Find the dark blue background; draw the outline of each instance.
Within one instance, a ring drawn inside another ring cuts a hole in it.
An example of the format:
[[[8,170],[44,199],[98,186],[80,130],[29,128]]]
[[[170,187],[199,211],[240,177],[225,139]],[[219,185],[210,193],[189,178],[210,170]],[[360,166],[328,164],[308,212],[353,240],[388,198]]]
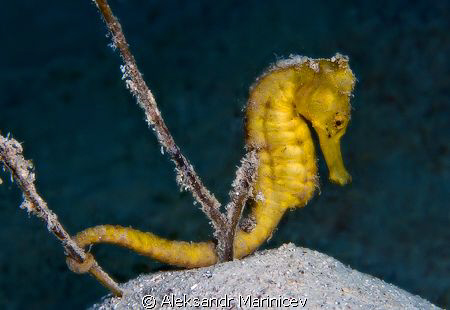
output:
[[[274,247],[288,241],[326,253],[360,271],[373,275],[442,306],[450,306],[450,220],[448,201],[450,197],[449,124],[449,3],[444,1],[209,1],[111,1],[112,8],[120,19],[144,77],[153,91],[172,134],[208,187],[224,202],[243,150],[243,112],[249,87],[269,64],[292,53],[314,57],[331,57],[337,52],[350,56],[350,64],[358,79],[353,106],[352,121],[343,142],[344,160],[353,177],[353,184],[342,188],[328,183],[326,170],[321,157],[321,192],[306,208],[288,213],[267,246]],[[118,224],[156,232],[166,237],[188,240],[206,240],[212,235],[206,219],[187,193],[180,193],[175,183],[173,168],[143,120],[143,115],[123,85],[117,54],[110,47],[105,28],[92,1],[28,1],[5,1],[0,12],[0,130],[3,135],[9,132],[24,145],[26,157],[33,159],[37,170],[38,189],[71,234],[95,224]],[[6,173],[0,173],[4,183],[0,188],[0,308],[5,309],[74,309],[87,307],[107,292],[90,277],[75,275],[68,271],[60,245],[40,221],[20,210],[21,195]],[[142,273],[166,268],[128,251],[105,245],[94,249],[99,262],[118,280],[124,281]]]

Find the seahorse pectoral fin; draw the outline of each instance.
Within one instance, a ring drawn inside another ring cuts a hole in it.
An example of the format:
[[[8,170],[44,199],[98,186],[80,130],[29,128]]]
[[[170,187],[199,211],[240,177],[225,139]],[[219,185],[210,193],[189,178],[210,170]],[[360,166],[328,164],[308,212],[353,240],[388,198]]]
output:
[[[337,135],[329,137],[327,132],[319,128],[315,128],[318,135],[319,139],[320,146],[326,162],[327,166],[329,170],[329,180],[332,182],[342,186],[351,182],[351,176],[345,168],[342,157],[341,153],[340,144],[340,140],[342,135]]]

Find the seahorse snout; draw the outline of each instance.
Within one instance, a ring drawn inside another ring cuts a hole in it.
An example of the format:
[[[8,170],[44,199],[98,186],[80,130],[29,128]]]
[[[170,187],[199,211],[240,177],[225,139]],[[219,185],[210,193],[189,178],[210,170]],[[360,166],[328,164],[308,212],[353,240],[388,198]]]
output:
[[[343,186],[351,182],[352,180],[352,178],[350,174],[344,169],[340,171],[334,170],[335,171],[330,171],[329,180],[334,183],[339,185]]]
[[[352,178],[345,168],[341,154],[340,141],[341,136],[335,136],[329,137],[327,132],[316,127],[316,131],[318,135],[321,149],[325,159],[329,172],[329,180],[334,183],[342,186],[347,184],[351,182]]]

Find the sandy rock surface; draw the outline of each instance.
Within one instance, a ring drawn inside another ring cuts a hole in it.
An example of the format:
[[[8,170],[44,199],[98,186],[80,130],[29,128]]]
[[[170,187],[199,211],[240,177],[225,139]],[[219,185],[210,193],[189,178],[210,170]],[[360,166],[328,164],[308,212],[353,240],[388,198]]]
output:
[[[315,251],[286,244],[277,249],[259,252],[243,260],[239,260],[205,268],[191,270],[163,272],[141,276],[124,284],[125,296],[121,299],[108,296],[101,303],[94,305],[91,309],[159,309],[194,308],[199,305],[201,308],[250,309],[277,307],[282,308],[331,309],[440,309],[427,301],[383,281],[345,266],[333,258]]]

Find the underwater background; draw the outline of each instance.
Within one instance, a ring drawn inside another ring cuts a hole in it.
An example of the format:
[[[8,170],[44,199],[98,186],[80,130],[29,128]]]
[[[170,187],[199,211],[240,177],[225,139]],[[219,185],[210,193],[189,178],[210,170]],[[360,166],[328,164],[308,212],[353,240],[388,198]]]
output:
[[[450,76],[450,6],[448,1],[175,1],[111,1],[112,9],[119,18],[138,64],[176,141],[210,190],[224,203],[237,165],[244,152],[243,110],[250,85],[272,63],[291,54],[328,58],[339,52],[350,57],[350,65],[357,78],[351,123],[342,142],[344,161],[354,180],[349,186],[339,187],[328,182],[328,173],[319,150],[321,192],[304,208],[287,213],[266,248],[273,248],[289,241],[327,254],[359,271],[373,275],[443,307],[450,307],[450,154],[449,96]],[[161,152],[152,131],[148,129],[142,112],[124,86],[118,54],[109,46],[106,29],[92,1],[27,1],[3,2],[0,16],[0,133],[9,134],[23,143],[26,158],[32,159],[36,167],[38,190],[71,234],[97,224],[120,224],[182,240],[206,240],[213,237],[208,221],[187,192],[179,192],[172,163]],[[21,194],[7,173],[0,172],[3,183],[0,187],[0,309],[85,309],[108,292],[89,276],[72,274],[67,268],[61,246],[40,221],[19,208]],[[125,281],[138,275],[168,268],[127,250],[108,245],[101,245],[92,250],[100,263],[118,281]]]

